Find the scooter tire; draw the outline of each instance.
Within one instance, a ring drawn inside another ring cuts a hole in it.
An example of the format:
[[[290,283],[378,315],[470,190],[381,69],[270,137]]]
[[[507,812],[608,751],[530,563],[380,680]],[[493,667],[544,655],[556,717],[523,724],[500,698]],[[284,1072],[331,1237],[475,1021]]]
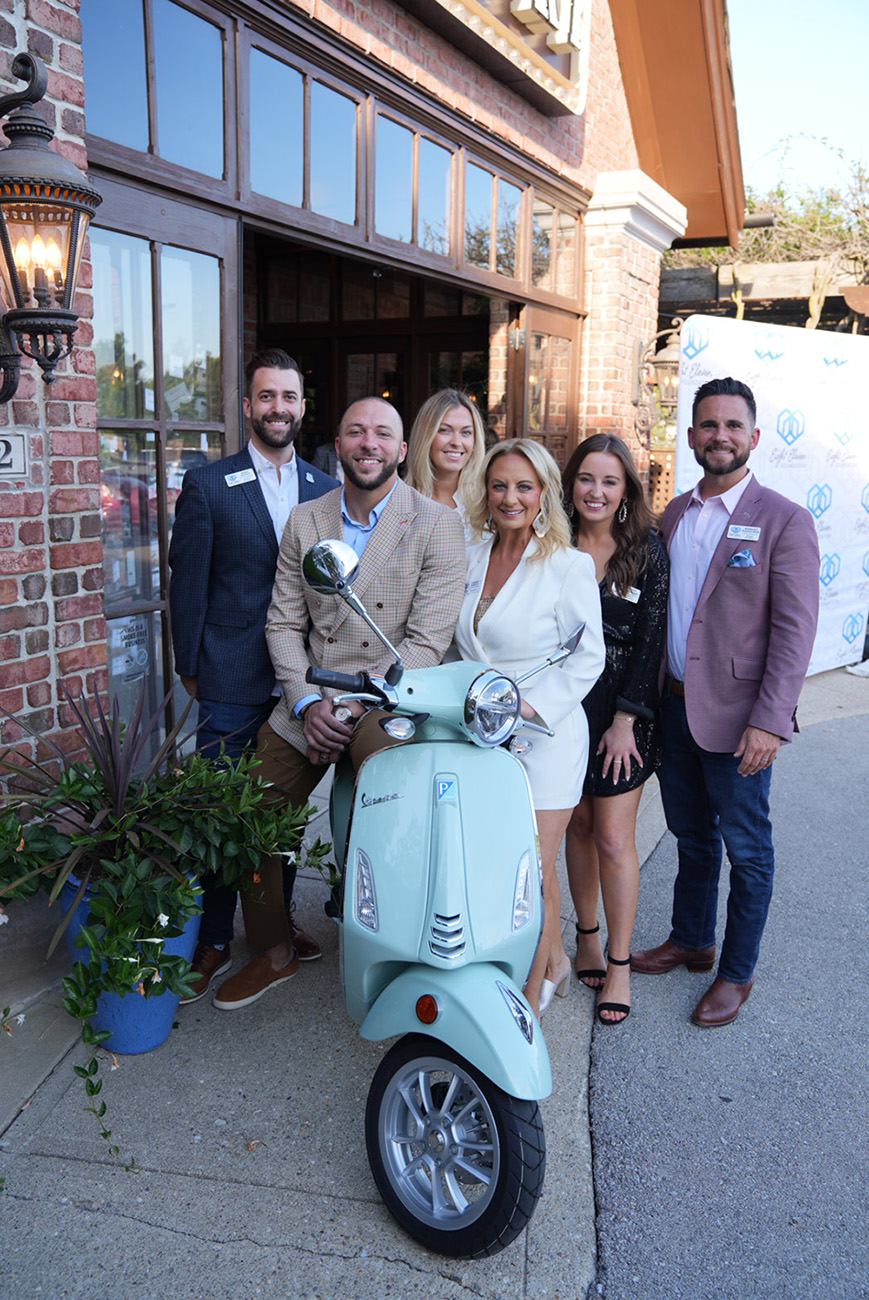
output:
[[[432,1036],[412,1034],[401,1039],[385,1056],[373,1078],[366,1107],[366,1141],[370,1166],[381,1196],[395,1219],[408,1233],[427,1248],[452,1257],[482,1257],[496,1254],[510,1244],[529,1223],[543,1186],[545,1170],[545,1136],[537,1102],[510,1097],[461,1056]]]

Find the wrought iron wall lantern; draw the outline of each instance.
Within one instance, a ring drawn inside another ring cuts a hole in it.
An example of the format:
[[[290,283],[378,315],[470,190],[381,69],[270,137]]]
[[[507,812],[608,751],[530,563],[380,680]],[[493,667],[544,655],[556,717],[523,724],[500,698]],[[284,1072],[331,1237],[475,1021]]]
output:
[[[646,343],[637,343],[634,404],[637,408],[636,423],[638,430],[646,437],[656,425],[674,426],[678,397],[680,344],[679,339],[684,319],[675,316],[668,328],[659,331]],[[661,339],[665,341],[663,347],[659,347]]]
[[[0,151],[0,328],[0,402],[8,402],[18,387],[21,351],[38,363],[46,383],[51,383],[57,363],[70,354],[79,318],[73,308],[81,256],[90,219],[102,200],[100,195],[77,166],[48,147],[55,133],[32,107],[46,94],[47,74],[43,61],[30,53],[18,53],[12,65],[13,76],[28,83],[24,90],[0,98],[0,118],[9,117],[3,127],[11,143]]]

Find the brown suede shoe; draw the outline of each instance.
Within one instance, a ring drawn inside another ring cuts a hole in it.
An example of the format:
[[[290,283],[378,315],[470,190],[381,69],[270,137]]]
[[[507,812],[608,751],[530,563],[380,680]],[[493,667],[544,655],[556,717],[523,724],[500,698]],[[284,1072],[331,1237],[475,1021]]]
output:
[[[321,948],[315,939],[307,932],[297,927],[294,919],[295,905],[293,902],[287,910],[287,917],[290,933],[290,939],[296,950],[300,961],[314,961],[322,956]]]
[[[268,990],[290,979],[297,973],[299,961],[298,956],[295,952],[291,961],[287,966],[277,970],[273,969],[268,957],[264,954],[260,954],[233,976],[222,984],[214,996],[213,1005],[218,1009],[229,1011],[240,1009],[256,1001]]]
[[[746,984],[730,982],[717,976],[710,987],[700,1000],[691,1017],[693,1023],[701,1028],[725,1026],[735,1020],[743,1003],[747,1000],[753,985],[753,979]]]
[[[191,965],[191,986],[193,991],[190,995],[181,997],[179,1005],[184,1005],[197,1001],[206,994],[213,979],[229,970],[232,963],[229,943],[220,950],[203,940],[197,943]]]
[[[714,945],[698,950],[683,950],[669,939],[662,944],[652,949],[631,953],[631,970],[638,973],[659,974],[668,972],[683,964],[692,972],[709,972],[714,965],[716,949]]]

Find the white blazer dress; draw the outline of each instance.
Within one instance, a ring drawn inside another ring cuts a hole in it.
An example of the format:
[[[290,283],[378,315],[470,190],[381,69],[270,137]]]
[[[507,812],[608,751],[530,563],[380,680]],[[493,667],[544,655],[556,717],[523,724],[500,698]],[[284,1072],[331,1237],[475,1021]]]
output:
[[[534,747],[522,759],[530,781],[536,809],[568,809],[579,802],[587,767],[588,733],[582,701],[602,672],[605,658],[599,591],[591,556],[572,549],[559,550],[544,560],[529,562],[537,547],[536,537],[529,542],[521,561],[481,619],[476,635],[473,629],[474,614],[483,589],[494,537],[469,547],[465,596],[455,632],[455,645],[461,658],[480,661],[514,677],[544,661],[584,620],[586,627],[578,650],[562,663],[543,670],[520,687],[523,698],[531,704],[555,733],[553,738],[529,731],[524,734]]]

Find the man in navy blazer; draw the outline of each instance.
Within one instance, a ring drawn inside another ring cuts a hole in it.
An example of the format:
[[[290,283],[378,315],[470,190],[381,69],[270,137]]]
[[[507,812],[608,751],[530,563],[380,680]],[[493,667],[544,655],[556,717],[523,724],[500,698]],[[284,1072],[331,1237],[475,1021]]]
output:
[[[717,975],[691,1015],[700,1028],[732,1023],[749,994],[773,887],[774,857],[768,799],[772,766],[781,744],[789,742],[794,732],[796,706],[813,647],[819,606],[819,547],[813,519],[806,509],[758,483],[746,464],[760,437],[753,394],[746,385],[730,377],[706,382],[696,392],[688,441],[705,473],[694,489],[669,502],[661,526],[670,557],[666,677],[663,704],[664,761],[659,776],[667,824],[679,843],[670,938],[656,948],[632,954],[632,970],[658,975],[683,964],[691,971],[709,971],[714,966],[717,904],[723,840],[731,866],[726,926]]]
[[[216,755],[222,739],[228,756],[235,759],[256,736],[279,696],[264,633],[284,524],[293,505],[319,497],[337,486],[336,481],[295,456],[293,444],[305,411],[302,377],[297,362],[278,349],[259,352],[246,365],[244,410],[250,425],[250,440],[242,452],[188,471],[177,504],[169,554],[171,572],[170,601],[175,668],[186,690],[199,701],[199,748]],[[229,969],[236,893],[205,879],[200,939],[193,961],[193,1001],[205,995],[213,978]],[[292,924],[291,899],[294,868],[288,868],[285,889],[296,946],[302,960],[321,956],[315,940]]]

